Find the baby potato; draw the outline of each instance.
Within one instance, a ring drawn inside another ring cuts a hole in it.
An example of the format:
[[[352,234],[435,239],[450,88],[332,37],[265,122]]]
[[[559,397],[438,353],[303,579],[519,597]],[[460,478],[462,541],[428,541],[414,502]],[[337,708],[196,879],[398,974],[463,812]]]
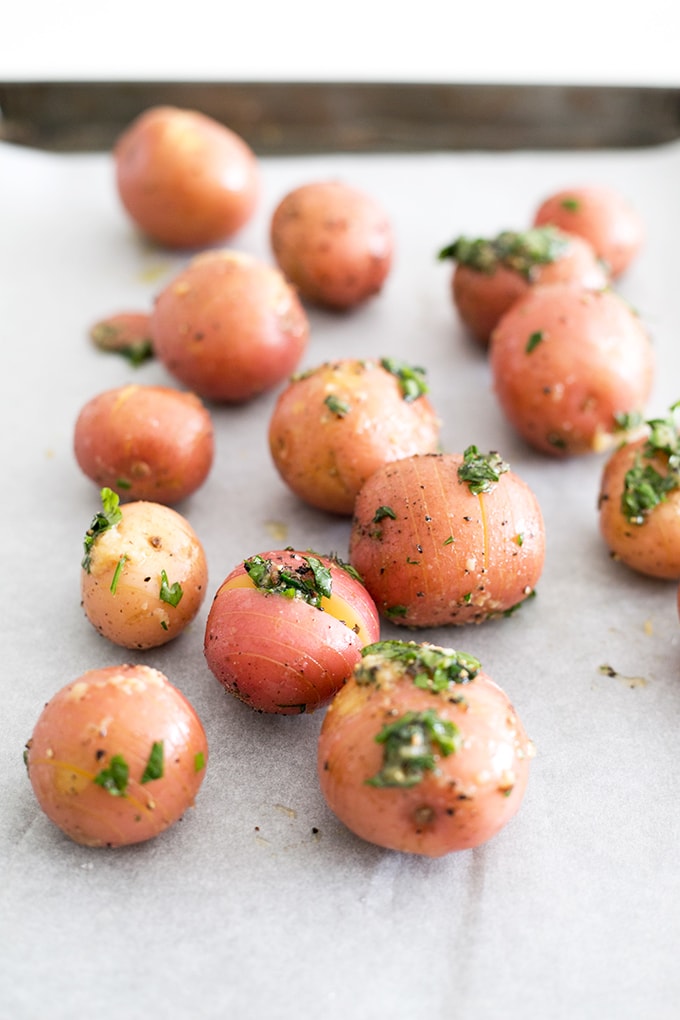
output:
[[[196,395],[167,387],[130,384],[100,393],[86,403],[77,417],[74,433],[74,450],[76,459],[83,473],[100,487],[112,488],[124,500],[149,500],[172,505],[186,498],[203,484],[212,466],[214,454],[213,424],[210,414]]]
[[[563,283],[534,287],[503,316],[491,337],[490,364],[495,391],[507,419],[532,447],[554,456],[580,455],[608,449],[621,438],[621,420],[643,411],[653,383],[654,357],[649,337],[639,318],[614,290],[587,291]]]
[[[51,821],[76,843],[94,847],[118,847],[149,840],[173,825],[192,806],[204,778],[208,755],[206,735],[198,715],[182,693],[159,671],[144,665],[122,665],[89,670],[55,694],[42,710],[24,753],[28,776],[39,805]]]
[[[178,636],[196,616],[205,596],[207,580],[207,566],[204,550],[194,530],[184,517],[168,506],[148,501],[137,501],[120,506],[117,494],[108,489],[102,489],[102,511],[95,515],[85,537],[81,574],[81,594],[84,611],[91,624],[107,639],[126,648],[145,649],[160,646]]]
[[[463,323],[482,346],[487,346],[492,332],[503,314],[532,286],[558,282],[572,283],[590,289],[601,289],[608,284],[609,278],[589,243],[583,239],[548,226],[522,232],[505,231],[491,239],[470,239],[462,236],[438,253],[440,259],[453,258],[456,263],[451,279],[451,291],[454,304]]]
[[[561,190],[545,198],[538,207],[534,219],[534,226],[551,224],[565,231],[582,237],[590,243],[597,255],[606,265],[612,277],[617,278],[626,270],[641,249],[644,239],[644,226],[638,213],[625,197],[610,187],[590,185]]]
[[[382,641],[365,648],[351,678],[334,699],[326,712],[318,740],[317,771],[322,794],[333,813],[358,837],[385,848],[434,858],[481,845],[498,833],[518,811],[525,793],[534,748],[505,692],[485,673],[476,659],[450,648],[412,642]]]
[[[416,453],[435,452],[438,445],[440,422],[428,398],[424,370],[387,358],[380,361],[347,359],[325,364],[294,377],[278,398],[269,425],[269,443],[272,459],[281,477],[300,499],[317,508],[339,514],[351,514],[358,491],[371,473],[383,463]]]
[[[484,456],[472,445],[462,454],[447,453],[411,456],[380,467],[368,479],[357,496],[349,543],[350,561],[362,577],[381,614],[395,624],[415,628],[476,623],[508,613],[532,595],[543,568],[545,552],[545,528],[538,501],[526,483],[494,452]]]
[[[598,501],[600,532],[613,557],[638,572],[651,577],[676,580],[680,578],[680,436],[673,408],[667,419],[651,419],[646,424],[645,434],[618,447],[610,456],[603,470]]]
[[[116,186],[122,205],[135,224],[149,237],[169,248],[201,248],[229,238],[248,222],[255,210],[261,191],[259,167],[254,153],[240,136],[214,119],[198,111],[166,106],[157,106],[144,111],[120,135],[113,149]]]
[[[374,197],[338,179],[305,184],[286,194],[275,209],[270,226],[271,246],[278,265],[303,298],[316,304],[340,310],[347,310],[364,302],[381,290],[391,268],[394,248],[393,232],[388,216]]]
[[[256,711],[289,715],[313,711],[326,704],[349,677],[364,645],[379,637],[379,621],[376,606],[355,573],[335,557],[320,556],[288,549],[269,551],[249,558],[232,570],[215,594],[207,621],[204,646],[206,660],[214,675],[230,693]]]
[[[278,270],[242,253],[224,250],[204,253],[195,257],[158,295],[151,316],[151,328],[155,352],[168,371],[191,390],[207,400],[231,403],[247,401],[283,382],[296,368],[308,342],[309,328],[307,317],[294,290]]]

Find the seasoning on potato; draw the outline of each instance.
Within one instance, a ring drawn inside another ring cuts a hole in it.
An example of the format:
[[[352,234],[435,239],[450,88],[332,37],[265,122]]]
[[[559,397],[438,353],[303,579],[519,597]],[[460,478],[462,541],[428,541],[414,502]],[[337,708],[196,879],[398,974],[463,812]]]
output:
[[[613,557],[637,572],[653,577],[667,579],[680,579],[680,436],[677,403],[666,418],[650,419],[644,423],[644,434],[619,446],[610,456],[603,469],[598,502],[600,532]]]
[[[118,847],[149,840],[173,825],[192,806],[203,781],[208,759],[207,739],[200,719],[184,695],[159,671],[144,665],[127,664],[90,670],[57,692],[43,708],[25,750],[25,761],[33,791],[46,816],[75,842],[92,847]]]
[[[463,323],[482,346],[487,346],[492,332],[503,314],[532,286],[558,282],[568,282],[590,289],[601,289],[609,283],[609,277],[591,246],[586,240],[547,225],[522,232],[505,231],[492,238],[469,238],[462,235],[439,252],[439,259],[455,259],[455,265],[451,278],[452,299]]]
[[[117,492],[121,500],[148,500],[169,504],[178,503],[197,490],[207,478],[214,459],[214,431],[211,415],[196,395],[167,387],[130,384],[102,392],[91,398],[79,412],[74,429],[74,452],[81,471],[100,487],[107,487]]]
[[[229,573],[215,595],[206,624],[204,650],[209,669],[231,694],[257,711],[281,714],[308,713],[325,705],[349,677],[363,647],[379,638],[378,610],[355,572],[337,558],[287,549],[264,552],[248,558]]]
[[[187,519],[168,506],[148,501],[138,501],[121,505],[117,494],[109,489],[102,489],[102,510],[95,514],[85,537],[81,574],[81,595],[83,608],[90,623],[107,639],[126,648],[145,649],[160,646],[177,637],[195,617],[205,597],[207,581],[207,564],[202,544]]]
[[[259,201],[261,188],[259,166],[255,155],[244,139],[223,124],[201,112],[168,106],[155,106],[141,113],[120,135],[113,150],[117,191],[123,206],[134,223],[150,238],[169,248],[201,248],[230,238],[249,221]]]
[[[284,481],[301,500],[322,510],[347,515],[352,513],[356,497],[363,483],[379,465],[416,453],[435,452],[438,448],[440,421],[427,396],[428,389],[425,370],[391,358],[377,360],[344,359],[323,364],[293,377],[279,396],[269,423],[269,446],[274,465]]]
[[[118,312],[97,321],[90,328],[89,335],[93,345],[103,352],[119,354],[127,358],[132,365],[137,366],[152,358],[154,354],[150,331],[150,315],[146,312]]]
[[[434,857],[479,846],[494,836],[514,817],[522,802],[535,749],[505,692],[483,670],[480,661],[462,652],[426,643],[384,641],[365,647],[351,679],[334,698],[324,718],[318,742],[317,768],[321,790],[330,809],[349,829],[364,840],[392,850]]]
[[[245,402],[283,382],[294,372],[306,348],[309,336],[308,319],[295,291],[278,270],[246,254],[229,250],[204,252],[196,257],[158,294],[151,316],[151,331],[156,355],[170,373],[188,388],[206,400],[230,403]]]
[[[555,457],[586,454],[606,450],[622,439],[621,421],[643,412],[653,384],[655,360],[649,335],[639,318],[614,290],[588,291],[565,284],[552,284],[532,288],[504,314],[493,333],[490,350],[490,364],[494,388],[504,414],[516,430],[532,447]]]
[[[350,536],[349,556],[382,615],[396,625],[417,628],[476,623],[511,612],[533,594],[543,568],[545,553],[545,529],[540,507],[532,490],[495,451],[483,455],[473,444],[462,454],[447,453],[411,456],[380,467],[370,476],[357,497]]]
[[[609,186],[589,185],[560,190],[544,199],[540,204],[534,216],[534,226],[553,225],[569,233],[580,236],[590,243],[599,258],[603,261],[612,277],[617,278],[627,269],[637,256],[644,242],[644,225],[638,212],[624,196]]]
[[[391,269],[394,250],[394,235],[389,217],[376,198],[360,189],[339,180],[317,181],[300,186],[284,196],[274,211],[270,228],[271,245],[278,265],[303,298],[311,302],[339,310],[346,310],[361,304],[381,291]]]

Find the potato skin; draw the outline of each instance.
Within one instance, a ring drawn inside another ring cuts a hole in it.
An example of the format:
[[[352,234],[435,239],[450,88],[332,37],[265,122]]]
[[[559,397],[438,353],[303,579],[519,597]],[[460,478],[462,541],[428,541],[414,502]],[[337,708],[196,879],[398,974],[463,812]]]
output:
[[[231,571],[216,593],[207,620],[204,644],[205,657],[210,669],[226,690],[256,711],[287,715],[313,711],[325,705],[350,675],[364,645],[378,639],[379,621],[376,607],[364,586],[336,562],[324,556],[316,556],[331,571],[333,604],[324,601],[322,610],[301,600],[263,591],[252,585],[242,562]],[[286,568],[298,569],[308,554],[293,550],[272,550],[258,555]],[[357,623],[344,614],[333,615],[346,607]]]
[[[205,597],[207,584],[207,562],[201,542],[186,518],[168,506],[147,501],[139,501],[121,505],[121,521],[99,535],[91,548],[89,568],[81,568],[81,595],[83,608],[89,621],[105,638],[122,647],[140,649],[158,647],[177,637],[195,617]],[[181,585],[182,595],[176,606],[161,598],[164,570],[168,586]]]
[[[555,457],[586,454],[607,449],[622,437],[616,416],[642,412],[650,394],[654,371],[654,357],[650,340],[640,320],[614,291],[585,291],[561,283],[533,288],[502,317],[491,338],[490,364],[495,392],[507,419],[532,447]]]
[[[462,263],[455,265],[451,280],[451,289],[453,301],[463,322],[472,334],[484,347],[488,346],[490,336],[503,314],[533,286],[562,282],[597,290],[607,286],[609,278],[588,242],[578,237],[565,237],[567,246],[563,254],[553,262],[536,265],[530,279],[513,269],[500,265],[491,273],[482,272]]]
[[[393,231],[388,216],[374,197],[341,181],[329,180],[305,184],[288,193],[276,207],[270,225],[271,244],[276,261],[287,278],[295,285],[304,300],[339,310],[346,310],[361,304],[381,290],[392,266],[394,243]]]
[[[375,360],[346,359],[325,364],[292,379],[279,397],[270,420],[268,433],[271,456],[281,477],[300,499],[322,510],[345,515],[351,514],[361,485],[379,465],[416,453],[436,452],[438,446],[440,422],[426,394],[407,401],[395,375]]]
[[[158,295],[151,317],[151,327],[155,352],[168,371],[198,395],[210,401],[239,403],[249,400],[283,382],[295,369],[306,348],[309,336],[308,319],[295,292],[278,270],[242,253],[224,250],[198,254]]]
[[[639,252],[644,242],[644,226],[638,213],[622,195],[610,187],[590,185],[561,190],[545,198],[540,204],[534,216],[534,225],[539,226],[551,224],[565,231],[582,237],[590,243],[599,258],[603,260],[613,278],[619,277],[629,266]]]
[[[254,153],[241,137],[222,124],[200,112],[168,106],[157,106],[146,110],[129,125],[117,140],[113,150],[117,191],[127,213],[143,232],[161,244],[170,248],[199,248],[228,239],[252,217],[261,192],[259,167]]]
[[[43,709],[27,745],[26,762],[29,778],[40,807],[55,825],[77,843],[93,847],[118,847],[149,840],[171,826],[192,806],[204,778],[208,755],[207,739],[199,716],[181,692],[160,672],[145,665],[124,665],[89,670],[55,694]],[[128,783],[123,793],[112,793],[94,778],[111,767],[111,758],[121,756],[129,769]],[[162,776],[142,782],[153,745],[162,742]]]
[[[528,781],[530,760],[535,750],[505,692],[482,671],[473,680],[444,695],[418,689],[410,680],[361,685],[353,677],[334,698],[324,718],[318,743],[317,770],[322,793],[330,809],[356,836],[385,848],[434,858],[481,845],[499,832],[519,810]],[[434,710],[443,719],[457,725],[463,741],[459,751],[438,759],[436,770],[428,771],[420,782],[410,787],[376,787],[366,783],[382,769],[382,747],[375,739],[384,726],[407,713]]]
[[[609,457],[602,472],[598,502],[600,532],[613,557],[639,573],[656,578],[675,580],[680,579],[680,489],[674,489],[667,494],[665,499],[647,513],[642,523],[631,523],[622,511],[621,502],[627,472],[634,466],[647,441],[644,437],[618,447]],[[657,451],[653,456],[644,458],[643,464],[652,466],[662,477],[668,474],[668,455]]]
[[[77,417],[74,433],[74,453],[81,470],[100,487],[108,487],[117,492],[122,500],[149,500],[171,505],[183,500],[201,486],[209,474],[214,459],[214,433],[211,415],[196,395],[167,387],[130,384],[100,393],[86,403]]]
[[[381,614],[395,624],[412,628],[478,623],[509,611],[531,595],[543,569],[545,553],[545,527],[537,499],[525,482],[512,471],[505,472],[491,491],[476,496],[457,475],[464,455],[446,453],[408,457],[378,469],[367,481],[357,497],[349,543],[350,562],[359,571]]]

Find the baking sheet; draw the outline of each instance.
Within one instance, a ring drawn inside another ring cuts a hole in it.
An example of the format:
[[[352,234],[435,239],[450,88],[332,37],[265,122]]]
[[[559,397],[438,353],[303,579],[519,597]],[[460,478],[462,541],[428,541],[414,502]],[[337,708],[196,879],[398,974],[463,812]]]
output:
[[[73,845],[40,813],[25,774],[21,753],[45,700],[86,669],[132,659],[93,631],[78,605],[82,537],[98,505],[98,490],[79,473],[72,454],[72,430],[79,408],[96,392],[126,382],[172,382],[156,362],[133,369],[124,360],[95,351],[86,339],[89,324],[111,311],[149,308],[155,294],[187,260],[141,242],[119,209],[108,154],[57,155],[0,144],[0,327],[3,336],[0,408],[5,487],[0,504],[3,576],[0,611],[5,636],[0,725],[0,940],[0,1014],[20,1020],[96,1015],[99,1020],[161,1016],[280,1018],[546,1018],[562,1020],[677,1018],[680,989],[676,950],[680,939],[680,808],[677,739],[680,705],[677,585],[638,577],[610,560],[598,536],[595,511],[601,456],[554,462],[527,449],[505,424],[492,393],[486,359],[460,328],[448,295],[449,265],[436,262],[436,251],[459,233],[489,234],[526,225],[539,199],[556,188],[582,182],[610,183],[631,197],[648,226],[647,246],[618,288],[642,315],[653,337],[660,369],[648,411],[661,415],[680,395],[680,296],[675,269],[680,151],[676,144],[640,150],[270,157],[263,160],[264,192],[258,215],[230,245],[270,260],[266,228],[275,204],[293,185],[336,175],[378,194],[393,219],[398,247],[395,268],[382,295],[348,316],[309,309],[312,336],[303,367],[341,356],[395,355],[426,366],[447,450],[498,449],[539,496],[547,525],[547,560],[537,597],[507,620],[414,635],[467,650],[507,690],[538,748],[520,814],[493,841],[478,849],[432,861],[382,850],[357,840],[326,809],[315,782],[315,747],[322,714],[280,718],[257,715],[226,694],[204,665],[201,640],[211,594],[239,559],[278,544],[346,552],[350,523],[304,507],[286,489],[270,464],[265,429],[276,391],[243,408],[213,407],[218,444],[214,468],[204,488],[180,506],[204,541],[210,569],[210,596],[192,628],[166,647],[133,656],[164,671],[194,704],[206,727],[212,758],[194,811],[156,841],[110,852]],[[382,636],[413,636],[385,623]]]

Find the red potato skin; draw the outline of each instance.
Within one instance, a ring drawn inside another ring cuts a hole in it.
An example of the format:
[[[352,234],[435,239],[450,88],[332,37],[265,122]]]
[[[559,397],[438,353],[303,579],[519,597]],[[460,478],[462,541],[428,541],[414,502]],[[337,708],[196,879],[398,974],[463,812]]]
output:
[[[511,610],[532,594],[543,569],[545,554],[545,529],[538,500],[523,480],[512,471],[505,472],[491,491],[475,496],[456,474],[464,457],[455,453],[411,456],[380,468],[370,477],[357,496],[349,544],[350,563],[358,570],[380,613],[396,625],[416,628],[478,623]],[[377,508],[389,506],[396,517],[374,521]]]
[[[441,422],[425,394],[412,401],[404,400],[396,377],[377,362],[346,359],[324,365],[291,381],[278,398],[269,425],[269,443],[272,459],[281,477],[300,499],[322,510],[344,515],[352,514],[356,497],[363,483],[381,464],[417,453],[436,452]],[[324,403],[330,395],[349,406],[350,410],[341,416]]]
[[[194,530],[186,519],[170,507],[145,500],[121,505],[122,522],[98,536],[92,548],[90,570],[81,569],[81,599],[87,619],[103,637],[125,648],[146,649],[160,646],[177,637],[196,616],[205,598],[208,576],[205,552]],[[161,573],[164,568],[170,584],[179,583],[184,594],[176,607],[159,598]],[[122,555],[126,560],[112,592],[113,580]]]
[[[59,691],[44,707],[27,746],[26,762],[29,778],[36,797],[47,817],[75,842],[92,847],[118,847],[149,840],[175,823],[193,804],[205,775],[208,753],[206,735],[198,715],[182,693],[160,672],[144,665],[123,665],[90,670]],[[110,766],[112,756],[121,755],[129,767],[129,783],[125,796],[115,796],[94,781],[96,775]],[[153,743],[163,742],[163,776],[143,784],[141,780]]]
[[[199,396],[215,402],[239,403],[247,401],[283,382],[294,371],[306,348],[309,336],[308,319],[295,292],[278,270],[241,253],[227,250],[200,254],[158,295],[151,317],[151,327],[155,352],[168,371]]]
[[[324,718],[318,743],[317,770],[322,794],[333,813],[358,837],[388,849],[436,858],[448,853],[473,848],[491,839],[508,823],[520,807],[527,784],[533,747],[507,695],[485,673],[481,673],[452,694],[436,695],[419,689],[407,680],[381,687],[359,685],[353,678],[335,697]],[[458,727],[464,740],[460,751],[438,760],[438,771],[427,772],[421,782],[411,788],[376,788],[366,783],[381,770],[383,749],[375,738],[384,726],[410,711],[432,710]]]
[[[644,242],[644,226],[638,213],[624,197],[611,188],[599,186],[579,186],[569,190],[561,190],[545,199],[535,213],[534,226],[553,225],[565,231],[582,237],[590,243],[599,258],[603,260],[613,278],[618,278],[629,266],[639,252]]]
[[[680,490],[671,490],[664,500],[650,511],[642,524],[631,523],[621,511],[621,497],[624,490],[626,473],[633,467],[638,454],[648,441],[644,437],[621,446],[611,454],[602,473],[598,503],[600,532],[613,557],[638,573],[661,579],[680,580]],[[664,477],[668,472],[668,457],[661,452],[650,458],[645,456],[643,463],[651,466]]]
[[[172,505],[186,498],[201,486],[209,474],[214,459],[214,431],[210,414],[196,395],[165,387],[132,384],[105,391],[89,400],[79,412],[74,431],[74,449],[76,460],[84,474],[100,487],[108,487],[117,492],[122,500],[149,500]]]
[[[608,285],[609,277],[588,242],[581,238],[571,237],[562,256],[553,262],[535,266],[530,280],[517,271],[501,265],[492,273],[485,273],[464,264],[456,265],[452,274],[451,287],[453,301],[464,324],[483,347],[487,346],[493,330],[505,312],[534,286],[563,282],[594,290],[602,289]]]
[[[228,587],[234,580],[247,575],[242,563],[227,576],[215,595],[206,624],[204,651],[209,668],[226,690],[256,711],[287,715],[313,711],[326,705],[351,674],[365,644],[377,641],[379,634],[379,619],[375,605],[366,590],[342,568],[319,556],[322,563],[332,568],[333,595],[349,602],[364,628],[364,637],[337,618],[302,601],[248,587]],[[299,564],[302,553],[291,550],[274,550],[259,555],[287,567]]]
[[[275,209],[270,226],[271,245],[276,261],[287,278],[295,285],[304,300],[339,310],[346,310],[359,305],[380,292],[391,269],[394,250],[394,236],[388,216],[374,197],[341,181],[332,180],[315,182],[304,185],[287,194]]]
[[[248,222],[255,210],[261,191],[259,167],[254,153],[241,137],[215,120],[197,111],[161,106],[144,111],[119,137],[113,151],[117,190],[125,210],[137,226],[152,239],[169,248],[194,248],[205,247],[229,238]]]
[[[641,322],[614,291],[584,291],[561,284],[533,288],[503,316],[493,333],[490,348],[490,364],[495,392],[505,416],[532,447],[556,457],[586,454],[607,449],[622,436],[615,415],[643,411],[652,387],[655,366],[651,341]],[[539,333],[542,339],[533,349],[528,350],[530,338]]]

